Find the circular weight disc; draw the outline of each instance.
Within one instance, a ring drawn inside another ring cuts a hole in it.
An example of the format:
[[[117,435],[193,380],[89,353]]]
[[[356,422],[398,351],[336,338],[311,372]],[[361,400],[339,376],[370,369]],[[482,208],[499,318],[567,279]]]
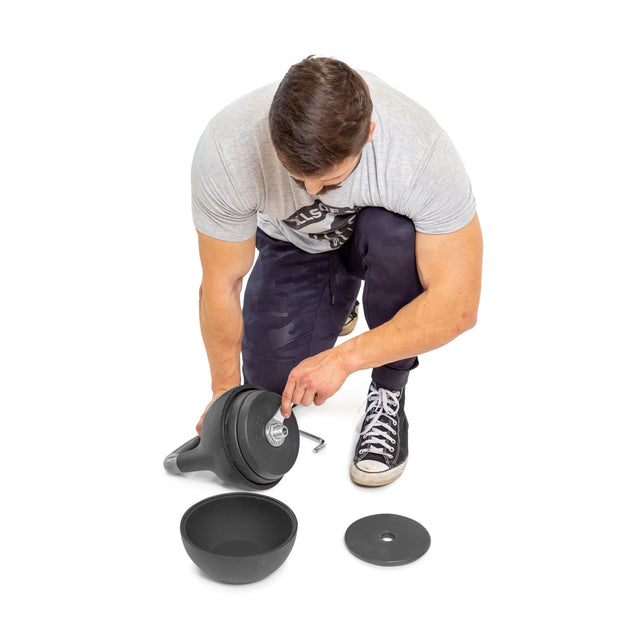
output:
[[[225,431],[225,440],[229,453],[229,459],[231,463],[246,480],[259,486],[272,486],[273,480],[267,480],[253,471],[244,458],[240,450],[238,439],[237,427],[240,410],[243,404],[250,399],[253,395],[261,393],[261,390],[253,388],[248,388],[241,394],[236,395],[230,403],[226,414],[224,427]]]
[[[227,391],[211,405],[204,418],[200,445],[206,464],[203,468],[210,469],[224,482],[238,488],[252,490],[270,488],[275,482],[268,483],[263,478],[250,476],[247,470],[238,464],[238,459],[242,459],[237,444],[234,451],[229,425],[232,421],[235,430],[236,419],[232,415],[237,407],[251,390],[259,390],[258,386],[240,385]]]
[[[431,540],[429,533],[419,522],[406,517],[393,514],[376,514],[359,519],[350,525],[345,533],[345,541],[350,551],[357,557],[369,563],[386,566],[393,566],[406,564],[416,560],[426,553],[430,546]]]
[[[284,425],[288,428],[288,435],[281,446],[275,447],[268,442],[265,432],[266,425],[276,412],[281,404],[281,396],[268,391],[251,392],[240,408],[237,419],[237,440],[243,457],[252,471],[267,480],[275,480],[279,479],[292,468],[297,458],[299,447],[299,432],[294,415],[284,421]]]

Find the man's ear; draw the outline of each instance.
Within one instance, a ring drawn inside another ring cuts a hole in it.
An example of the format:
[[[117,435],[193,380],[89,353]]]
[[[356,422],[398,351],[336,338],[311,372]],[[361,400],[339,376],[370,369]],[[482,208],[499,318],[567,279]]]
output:
[[[369,136],[365,144],[369,143],[372,139],[376,124],[375,122],[371,122],[370,127],[370,131]]]

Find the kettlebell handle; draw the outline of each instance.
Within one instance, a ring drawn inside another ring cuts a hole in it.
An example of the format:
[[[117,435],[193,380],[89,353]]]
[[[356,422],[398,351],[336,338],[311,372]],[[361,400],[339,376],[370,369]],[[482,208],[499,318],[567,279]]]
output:
[[[196,436],[185,443],[166,456],[164,463],[165,470],[173,474],[182,474],[184,471],[199,470],[204,467],[199,466],[200,462],[196,450],[201,441],[200,436]],[[180,455],[180,466],[178,466],[178,458]]]

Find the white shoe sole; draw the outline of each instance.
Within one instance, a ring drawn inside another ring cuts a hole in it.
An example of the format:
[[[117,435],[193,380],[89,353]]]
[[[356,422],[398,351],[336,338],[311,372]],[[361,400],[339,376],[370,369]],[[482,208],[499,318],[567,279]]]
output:
[[[359,485],[372,487],[383,486],[392,482],[398,478],[403,473],[408,461],[408,457],[405,461],[394,468],[386,471],[376,472],[366,472],[361,470],[353,463],[350,470],[350,475],[353,482]]]
[[[343,337],[350,334],[354,330],[356,326],[358,321],[359,309],[359,305],[355,307],[356,311],[353,317],[350,316],[345,323],[338,337]]]

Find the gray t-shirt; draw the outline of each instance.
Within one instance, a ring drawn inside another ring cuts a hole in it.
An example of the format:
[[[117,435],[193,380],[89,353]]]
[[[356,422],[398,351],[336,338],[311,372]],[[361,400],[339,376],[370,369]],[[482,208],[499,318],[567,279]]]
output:
[[[378,206],[411,218],[418,233],[443,234],[458,230],[471,221],[475,213],[475,200],[464,166],[449,137],[425,109],[370,73],[361,72],[369,87],[373,103],[372,120],[376,125],[372,140],[365,146],[358,166],[337,188],[318,195],[310,195],[288,173],[276,156],[269,134],[268,113],[277,83],[259,89],[239,99],[224,109],[211,120],[200,138],[192,163],[192,209],[194,224],[202,234],[228,241],[241,241],[251,238],[259,227],[271,237],[289,242],[312,254],[338,248],[351,236],[356,215],[363,207]]]

